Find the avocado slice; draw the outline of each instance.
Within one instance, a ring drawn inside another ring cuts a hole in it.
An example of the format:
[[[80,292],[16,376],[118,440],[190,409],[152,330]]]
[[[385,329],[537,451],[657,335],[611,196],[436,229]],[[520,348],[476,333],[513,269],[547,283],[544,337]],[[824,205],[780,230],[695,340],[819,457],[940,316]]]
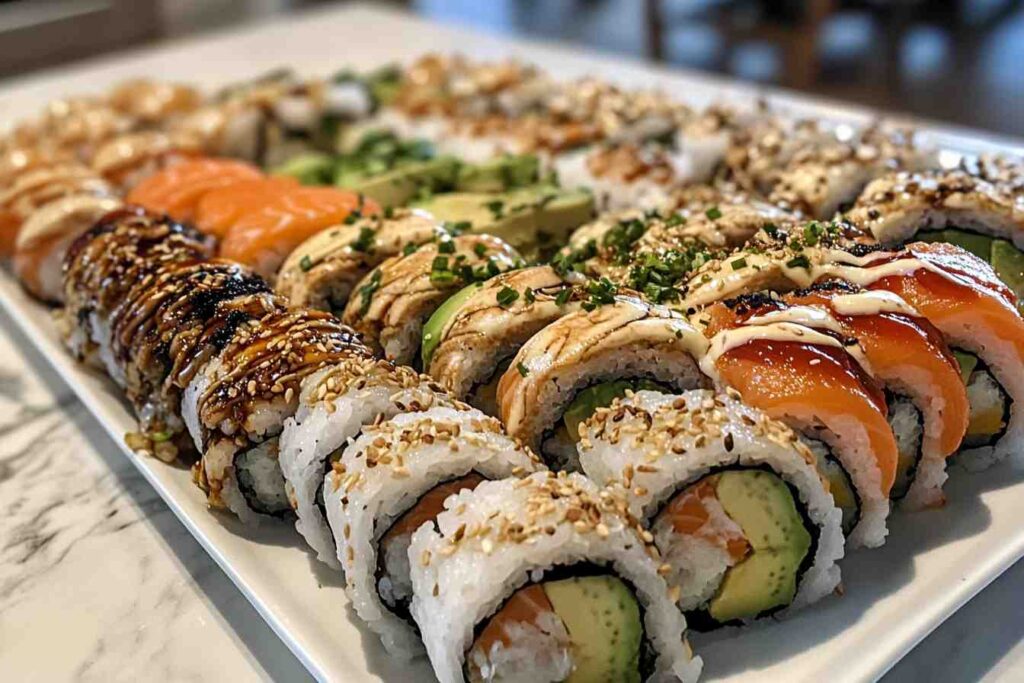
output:
[[[639,606],[633,594],[621,580],[613,576],[603,575],[572,578],[544,583],[543,588],[557,615],[563,621],[572,643],[574,671],[565,679],[567,683],[588,683],[594,681],[640,682],[639,660],[643,630]]]
[[[740,526],[752,549],[752,554],[730,569],[709,606],[709,614],[719,622],[755,617],[768,610],[790,604],[796,592],[798,571],[811,546],[811,537],[787,485],[776,474],[763,470],[727,470],[719,475],[716,487],[716,495],[727,515]]]
[[[342,170],[335,176],[335,184],[360,193],[375,200],[384,208],[391,208],[405,205],[425,192],[432,193],[453,187],[460,163],[452,157],[439,157],[434,159],[401,163],[394,168],[374,175]]]
[[[537,185],[501,193],[482,193],[454,192],[436,195],[423,201],[415,202],[413,206],[426,210],[440,220],[452,223],[467,223],[474,232],[491,234],[508,242],[528,259],[536,255],[546,246],[566,241],[570,232],[594,217],[594,198],[585,191],[566,191],[553,186]]]
[[[965,249],[987,262],[990,261],[993,239],[988,236],[957,229],[946,229],[935,231],[926,231],[918,234],[917,238],[925,242],[941,242],[955,245]]]
[[[973,373],[980,360],[974,355],[967,352],[957,350],[953,350],[953,354],[959,366],[962,380],[965,385],[968,384]]]
[[[586,388],[578,393],[563,414],[563,423],[569,436],[574,443],[579,441],[578,429],[579,424],[585,421],[599,408],[609,406],[615,399],[625,396],[627,390],[638,391],[644,390],[659,391],[666,391],[666,387],[656,382],[644,379],[632,380],[623,379],[600,383]]]
[[[994,240],[991,249],[991,264],[999,277],[1014,293],[1018,299],[1018,309],[1024,315],[1024,254],[1011,242],[1004,240]]]
[[[480,281],[466,286],[444,301],[433,313],[424,325],[421,344],[421,351],[422,367],[426,370],[429,366],[433,353],[441,340],[441,334],[449,318],[475,293],[484,285]]]
[[[270,172],[274,175],[295,177],[302,185],[321,185],[330,183],[333,174],[335,162],[330,155],[319,153],[307,153],[295,157],[275,168]]]
[[[505,155],[481,164],[468,164],[460,167],[455,184],[455,191],[481,193],[503,192],[537,183],[540,175],[539,162],[535,155]]]

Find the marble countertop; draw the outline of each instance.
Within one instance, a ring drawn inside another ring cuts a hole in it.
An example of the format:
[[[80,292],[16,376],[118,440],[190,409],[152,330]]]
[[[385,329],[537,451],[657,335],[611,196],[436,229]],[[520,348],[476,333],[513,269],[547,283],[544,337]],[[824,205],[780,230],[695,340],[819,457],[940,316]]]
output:
[[[308,673],[176,518],[4,312],[0,311],[0,544],[0,673],[9,681],[111,681],[130,680],[183,681],[308,680]],[[1012,681],[1024,678],[1024,565],[1022,561],[993,583],[908,654],[887,676],[888,680]]]

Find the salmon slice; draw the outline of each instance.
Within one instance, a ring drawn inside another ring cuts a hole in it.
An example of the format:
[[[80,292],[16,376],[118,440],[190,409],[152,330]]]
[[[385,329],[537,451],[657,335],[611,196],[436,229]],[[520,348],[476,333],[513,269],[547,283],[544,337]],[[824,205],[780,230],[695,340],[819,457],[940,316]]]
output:
[[[212,190],[228,187],[239,182],[259,179],[263,177],[259,169],[250,164],[229,159],[211,158],[195,158],[171,165],[149,176],[136,185],[127,196],[127,201],[144,207],[152,211],[166,214],[179,221],[189,221],[194,218],[197,206],[202,197]]]
[[[221,239],[228,233],[230,229],[243,215],[259,210],[300,186],[296,179],[289,177],[265,177],[260,179],[246,180],[208,191],[200,198],[195,212],[194,223],[199,230]]]
[[[405,535],[410,535],[418,529],[424,523],[433,522],[443,510],[443,504],[446,499],[464,489],[474,490],[485,479],[478,474],[472,472],[458,479],[440,484],[422,496],[413,507],[401,516],[381,538],[381,547],[385,548],[391,542]]]
[[[252,266],[263,277],[273,279],[282,262],[297,246],[314,234],[333,225],[340,224],[352,214],[366,215],[380,213],[379,204],[356,193],[331,187],[300,187],[285,194],[257,210],[244,214],[229,231],[221,245],[221,256]]]
[[[797,305],[815,305],[828,308],[836,320],[843,325],[846,334],[857,339],[869,361],[876,378],[887,385],[906,387],[915,400],[938,399],[941,404],[941,419],[925,424],[923,451],[947,457],[959,448],[967,429],[970,413],[970,406],[958,363],[946,344],[941,332],[925,318],[894,312],[882,312],[858,315],[841,315],[832,308],[834,297],[848,295],[850,290],[838,288],[824,288],[816,291],[783,296],[785,302]]]
[[[738,528],[734,529],[725,524],[715,523],[719,514],[725,514],[723,510],[716,514],[712,511],[711,506],[718,505],[716,490],[717,477],[706,477],[673,498],[665,507],[660,517],[670,521],[675,532],[680,534],[702,538],[727,551],[732,560],[737,563],[748,555],[751,549],[749,542]]]
[[[763,410],[771,417],[785,421],[794,419],[804,425],[821,424],[842,440],[851,419],[862,427],[866,435],[880,475],[877,494],[887,498],[895,479],[899,450],[886,418],[887,412],[884,394],[877,384],[865,375],[845,352],[834,348],[800,343],[756,340],[723,354],[716,364],[722,381],[737,390],[745,403]]]
[[[501,642],[505,647],[513,646],[513,636],[510,632],[510,626],[521,624],[539,624],[544,614],[554,614],[554,608],[541,584],[532,584],[515,592],[489,621],[473,644],[472,650],[480,653],[487,659],[495,643]]]

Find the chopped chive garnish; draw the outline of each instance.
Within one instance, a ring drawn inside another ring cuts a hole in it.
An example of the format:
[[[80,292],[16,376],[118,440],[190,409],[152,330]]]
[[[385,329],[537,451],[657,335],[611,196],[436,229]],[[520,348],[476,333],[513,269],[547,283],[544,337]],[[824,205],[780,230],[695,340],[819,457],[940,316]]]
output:
[[[309,255],[304,255],[300,260],[299,264],[300,268],[303,272],[308,272],[313,266],[312,260]]]
[[[511,287],[505,286],[497,293],[496,298],[497,302],[501,307],[506,308],[516,301],[520,296],[518,291]]]
[[[521,362],[517,362],[516,368],[520,375],[525,378],[529,373],[529,369]]]

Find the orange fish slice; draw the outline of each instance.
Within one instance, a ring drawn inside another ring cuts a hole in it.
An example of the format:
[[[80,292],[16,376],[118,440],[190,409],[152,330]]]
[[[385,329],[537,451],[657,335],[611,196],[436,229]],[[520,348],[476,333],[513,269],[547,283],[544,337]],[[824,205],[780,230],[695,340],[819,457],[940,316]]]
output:
[[[222,239],[243,215],[257,211],[300,186],[296,179],[288,177],[264,177],[264,178],[242,181],[206,192],[199,200],[194,219],[195,226],[203,232]]]
[[[203,196],[212,190],[228,187],[236,183],[263,178],[261,171],[250,164],[234,160],[215,158],[195,158],[171,165],[149,176],[136,185],[127,196],[127,201],[144,207],[154,212],[165,213],[180,221],[191,221],[195,215],[197,205]]]
[[[221,245],[221,256],[250,266],[265,278],[272,279],[283,261],[297,246],[314,234],[333,225],[338,225],[355,212],[363,215],[380,213],[379,204],[356,193],[331,187],[300,187],[285,194],[259,209],[243,215],[229,231]]]

